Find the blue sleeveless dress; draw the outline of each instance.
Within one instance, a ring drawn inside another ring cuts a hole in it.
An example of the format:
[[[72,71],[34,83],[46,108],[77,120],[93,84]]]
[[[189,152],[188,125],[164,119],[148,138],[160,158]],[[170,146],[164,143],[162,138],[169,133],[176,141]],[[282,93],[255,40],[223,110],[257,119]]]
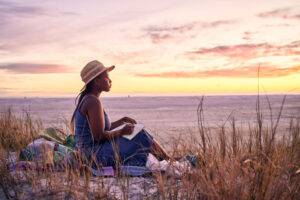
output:
[[[91,132],[87,118],[80,113],[79,108],[75,112],[75,148],[80,151],[85,158],[90,159],[96,160],[96,165],[105,166],[111,166],[115,167],[119,162],[119,165],[136,166],[146,166],[147,157],[150,152],[151,147],[153,143],[153,138],[146,130],[142,129],[134,138],[130,140],[121,136],[122,137],[117,137],[111,140],[107,140],[100,142],[94,141],[93,136]],[[109,117],[104,110],[105,124],[105,129],[106,131],[110,130],[110,122]]]

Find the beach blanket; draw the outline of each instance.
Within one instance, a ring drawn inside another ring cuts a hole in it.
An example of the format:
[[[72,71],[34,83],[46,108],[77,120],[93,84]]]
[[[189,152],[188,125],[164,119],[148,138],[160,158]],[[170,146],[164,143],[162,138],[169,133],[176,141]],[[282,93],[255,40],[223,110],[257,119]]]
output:
[[[122,165],[115,169],[111,166],[95,168],[88,165],[82,164],[79,165],[76,159],[76,152],[74,149],[75,144],[73,136],[64,134],[61,130],[54,128],[47,128],[39,134],[37,138],[29,144],[20,152],[19,159],[9,164],[9,170],[13,171],[16,170],[41,170],[64,171],[68,167],[76,168],[77,167],[84,167],[90,171],[95,176],[116,176],[120,175],[133,176],[147,176],[155,172],[165,172],[167,175],[179,177],[186,172],[191,170],[193,163],[190,156],[186,156],[180,161],[175,161],[173,162],[164,160],[160,161],[152,154],[148,155],[146,166],[132,166]]]
[[[46,129],[40,133],[34,140],[23,149],[21,151],[19,157],[19,161],[34,161],[38,163],[49,164],[53,165],[64,161],[69,158],[69,157],[74,150],[74,146],[75,144],[73,135],[68,135],[64,134],[64,132],[59,129],[51,127]]]
[[[93,169],[95,168],[88,167],[90,171],[94,176],[113,177],[120,175],[137,177],[138,176],[146,176],[151,175],[153,171],[152,171],[145,167],[133,166],[120,166],[120,168],[117,172],[113,167],[109,166],[106,166],[108,167],[102,167],[98,169]],[[48,171],[50,170],[54,172],[61,172],[65,171],[66,167],[63,165],[55,165],[50,167],[46,165],[40,165],[39,163],[30,161],[17,161],[19,162],[10,163],[8,167],[9,171],[13,172],[14,171],[21,170],[25,171],[29,170],[42,171]]]
[[[64,171],[68,167],[76,165],[75,156],[76,152],[74,149],[75,144],[73,136],[64,134],[61,130],[52,127],[46,129],[39,134],[38,137],[29,144],[20,152],[19,159],[14,162],[11,162],[8,167],[10,171],[17,170],[34,170],[41,171],[45,170],[60,171]],[[85,167],[89,169],[94,176],[115,176],[120,174],[130,176],[143,176],[151,174],[151,170],[146,167],[136,166],[120,166],[118,170],[115,169],[111,166],[103,167],[96,169],[86,165]]]

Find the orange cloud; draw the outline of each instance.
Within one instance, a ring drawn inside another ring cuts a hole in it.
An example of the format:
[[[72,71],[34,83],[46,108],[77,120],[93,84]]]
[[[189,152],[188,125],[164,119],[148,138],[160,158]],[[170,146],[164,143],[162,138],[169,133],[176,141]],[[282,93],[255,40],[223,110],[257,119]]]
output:
[[[1,64],[0,62],[0,70],[5,70],[12,73],[19,74],[35,74],[54,73],[65,73],[72,72],[72,69],[68,67],[63,65],[52,64],[48,64],[28,63],[15,63]]]
[[[236,68],[222,69],[218,69],[199,71],[188,71],[190,72],[182,71],[165,72],[159,73],[137,74],[135,76],[146,77],[169,78],[202,78],[221,77],[244,78],[257,78],[258,74],[258,67],[256,66],[244,66],[246,67]],[[296,66],[287,68],[283,68],[272,66],[260,66],[260,70],[259,71],[260,77],[264,78],[281,77],[300,72],[300,65]]]

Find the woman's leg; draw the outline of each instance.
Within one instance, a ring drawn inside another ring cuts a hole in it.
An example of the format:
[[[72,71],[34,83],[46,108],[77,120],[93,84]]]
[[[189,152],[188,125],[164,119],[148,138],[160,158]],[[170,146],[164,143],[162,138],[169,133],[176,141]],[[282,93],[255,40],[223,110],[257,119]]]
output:
[[[151,150],[151,152],[154,156],[160,160],[171,160],[172,158],[163,148],[153,137],[153,142]]]

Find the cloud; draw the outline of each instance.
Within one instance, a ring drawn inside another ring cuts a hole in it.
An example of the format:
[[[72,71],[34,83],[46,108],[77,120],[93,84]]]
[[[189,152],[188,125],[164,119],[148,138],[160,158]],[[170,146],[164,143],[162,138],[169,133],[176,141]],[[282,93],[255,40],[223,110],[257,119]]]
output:
[[[172,32],[183,33],[187,31],[189,31],[195,28],[214,28],[222,25],[226,25],[235,23],[235,21],[231,20],[216,20],[218,21],[206,22],[195,22],[187,23],[183,25],[177,26],[150,26],[144,30],[148,31],[146,32]]]
[[[300,13],[296,13],[290,8],[279,8],[281,9],[277,9],[265,12],[259,13],[257,16],[261,18],[276,18],[289,19],[293,19],[300,20]]]
[[[232,20],[216,20],[218,21],[206,22],[192,22],[177,26],[150,26],[144,29],[143,29],[147,36],[149,36],[152,42],[153,43],[158,44],[156,43],[161,43],[172,39],[175,38],[180,35],[192,32],[192,31],[196,31],[204,29],[216,28],[220,26],[232,24],[236,22]]]
[[[214,28],[224,25],[230,25],[236,23],[236,21],[230,20],[217,20],[219,21],[215,21],[204,23],[200,23],[200,28],[204,29],[205,28]]]
[[[164,42],[164,41],[172,39],[174,37],[170,34],[166,33],[167,34],[155,33],[149,33],[149,37],[151,38],[152,43],[156,43],[155,44]]]
[[[256,32],[245,31],[242,36],[242,39],[247,40],[245,41],[249,41],[252,40],[253,36],[255,33]]]
[[[20,17],[38,15],[42,15],[46,14],[45,10],[39,7],[33,6],[21,6],[17,4],[10,2],[4,1],[0,1],[0,12],[2,16],[7,15],[12,16],[16,16]]]
[[[153,73],[135,74],[135,75],[140,77],[159,78],[207,78],[218,77],[241,78],[257,78],[258,74],[258,65],[252,65],[250,66],[246,66],[238,68],[217,69],[198,71],[188,71],[190,72],[182,71],[177,71],[157,73]],[[269,78],[286,76],[291,74],[298,73],[300,72],[300,65],[292,67],[284,68],[277,67],[275,66],[270,66],[266,65],[264,66],[260,66],[260,77],[263,78]]]
[[[58,14],[59,15],[77,15],[77,13],[66,11],[62,12],[56,11],[54,15],[52,14],[54,13],[49,11],[51,10],[47,10],[41,7],[35,6],[26,5],[22,5],[12,2],[6,1],[2,1],[0,0],[0,9],[1,17],[5,16],[6,17],[13,17],[11,16],[18,17],[28,17],[40,15],[54,16]]]
[[[63,65],[52,64],[48,64],[30,63],[0,63],[0,70],[4,70],[12,73],[19,74],[37,74],[56,73],[69,73],[73,71],[72,69],[68,67]]]
[[[145,31],[151,33],[167,32],[171,32],[175,33],[173,32],[181,33],[192,30],[195,26],[197,24],[193,23],[187,23],[189,24],[185,24],[180,26],[150,26],[145,29]]]
[[[1,37],[0,46],[0,55],[3,53],[15,53],[19,51],[25,51],[28,49],[32,50],[35,46],[57,42],[60,39],[66,37],[66,34],[57,33],[62,28],[58,28],[60,24],[64,24],[64,26],[69,28],[69,24],[67,24],[62,20],[68,19],[74,15],[79,15],[70,11],[66,10],[54,10],[45,6],[41,5],[32,5],[28,2],[24,2],[18,1],[18,3],[13,1],[4,1],[0,0],[0,39]],[[70,34],[68,34],[68,38],[70,38]]]
[[[294,41],[288,44],[282,45],[275,45],[267,43],[251,43],[245,44],[229,45],[225,45],[217,46],[210,48],[199,48],[198,50],[186,52],[186,55],[192,58],[194,58],[200,56],[205,56],[209,55],[216,56],[220,56],[232,58],[236,58],[247,59],[265,56],[279,56],[284,55],[282,56],[295,55],[300,55],[300,40],[296,41]]]
[[[286,23],[281,23],[277,24],[266,24],[265,27],[290,27],[293,25]]]

